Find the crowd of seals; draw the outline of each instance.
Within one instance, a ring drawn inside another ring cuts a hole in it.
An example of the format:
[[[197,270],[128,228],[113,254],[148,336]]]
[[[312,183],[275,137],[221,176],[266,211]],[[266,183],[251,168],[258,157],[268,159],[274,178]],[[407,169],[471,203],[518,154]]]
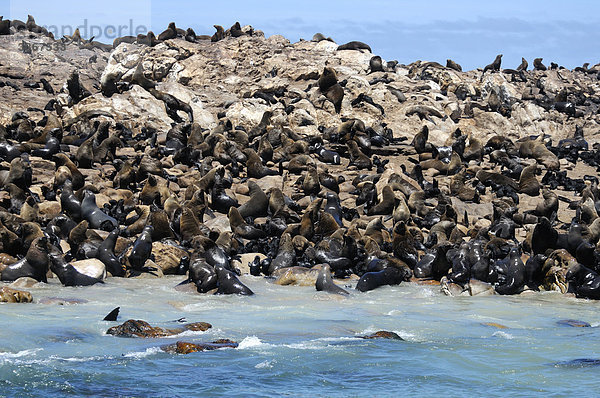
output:
[[[429,128],[436,120],[462,116],[443,114],[432,105],[416,105],[405,112],[422,120],[421,129],[401,135],[382,122],[367,122],[344,112],[337,125],[318,125],[318,135],[297,132],[288,117],[301,103],[300,96],[289,102],[285,89],[250,93],[271,106],[256,124],[228,118],[225,104],[214,127],[205,128],[195,120],[192,104],[159,89],[154,77],[145,74],[140,60],[130,74],[118,80],[106,80],[92,91],[81,83],[76,69],[64,84],[63,92],[69,99],[61,110],[55,101],[42,110],[16,111],[0,129],[1,185],[4,197],[0,211],[1,281],[10,282],[25,276],[43,282],[55,275],[66,286],[93,285],[117,277],[145,277],[176,273],[202,293],[253,295],[243,282],[242,269],[274,281],[285,272],[288,278],[309,279],[317,290],[347,296],[350,292],[336,284],[342,282],[358,293],[410,281],[437,281],[446,294],[517,294],[527,290],[557,290],[589,298],[600,298],[600,253],[595,249],[600,237],[600,193],[597,174],[598,150],[587,142],[583,123],[574,130],[571,137],[557,142],[543,133],[514,139],[498,134],[485,141],[457,127],[443,144],[432,142]],[[166,132],[149,125],[136,130],[118,121],[118,115],[100,110],[88,110],[71,119],[65,110],[92,96],[107,98],[139,89],[161,102],[173,122]],[[172,24],[161,34],[116,39],[115,48],[128,43],[151,47],[172,40],[207,46],[256,34],[253,29],[235,24],[228,31],[217,25],[214,36],[201,36]],[[319,106],[340,115],[354,82],[342,78],[334,66],[324,66],[315,74],[304,76],[307,91],[316,88]],[[548,112],[558,112],[582,120],[598,111],[597,93],[572,92],[553,97],[538,89],[530,100]],[[547,71],[539,58],[534,61],[535,71],[528,71],[525,59],[516,70],[501,70],[501,54],[478,75],[502,73],[537,85]],[[372,56],[363,69],[376,76],[372,84],[388,84],[398,64]],[[483,106],[475,93],[469,93],[471,113],[477,106],[510,118],[512,108],[493,90]],[[350,101],[350,108],[372,106],[377,117],[385,116],[385,107],[363,91]],[[445,70],[461,73],[461,66],[449,59],[446,67],[436,63],[416,63],[409,73]],[[14,20],[0,25],[2,35],[27,28],[33,34],[47,35],[30,18],[24,28]],[[573,179],[560,167],[566,163],[586,166],[592,173]],[[336,47],[336,51],[372,52],[368,45],[355,41]],[[581,196],[577,201],[554,193],[558,188]],[[405,94],[392,87],[389,92],[400,102],[408,101]],[[470,211],[486,204],[487,213],[476,217]],[[574,214],[570,220],[563,217],[565,207]],[[583,74],[600,73],[586,65]],[[522,206],[537,197],[536,206]],[[321,35],[314,42],[330,42]],[[525,237],[515,233],[529,229]],[[306,278],[306,270],[316,270]]]

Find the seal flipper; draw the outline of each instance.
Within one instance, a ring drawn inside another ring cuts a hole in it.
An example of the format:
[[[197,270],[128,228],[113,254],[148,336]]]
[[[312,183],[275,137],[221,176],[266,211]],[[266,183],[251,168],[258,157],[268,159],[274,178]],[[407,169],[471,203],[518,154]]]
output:
[[[116,321],[119,314],[120,308],[121,307],[116,307],[116,308],[112,310],[109,314],[104,317],[103,321]]]

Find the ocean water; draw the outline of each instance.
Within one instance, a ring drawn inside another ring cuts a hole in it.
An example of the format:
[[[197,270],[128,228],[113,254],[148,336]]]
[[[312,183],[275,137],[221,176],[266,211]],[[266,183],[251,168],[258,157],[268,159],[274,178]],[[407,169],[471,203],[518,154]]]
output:
[[[173,289],[182,277],[145,280],[109,279],[105,285],[82,288],[64,288],[55,281],[29,289],[34,296],[35,304],[0,304],[0,396],[21,397],[33,396],[54,397],[77,396],[113,397],[268,396],[332,397],[341,396],[442,396],[449,397],[482,396],[597,396],[600,349],[600,303],[564,297],[555,293],[541,293],[529,296],[445,297],[437,287],[407,283],[343,297],[315,291],[313,287],[276,286],[261,278],[248,276],[240,278],[257,294],[251,297],[202,295]],[[105,333],[108,328],[130,319],[143,319],[155,326],[176,327],[179,317],[191,322],[204,321],[214,326],[206,332],[185,332],[174,337],[158,339],[117,338]],[[239,348],[179,355],[165,353],[158,347],[177,341],[206,342],[220,338],[230,338],[240,343]],[[405,341],[365,340],[358,337],[380,330],[396,331]],[[574,319],[590,323],[592,327],[580,328],[561,325],[559,320]],[[116,306],[122,307],[118,322],[101,321]]]

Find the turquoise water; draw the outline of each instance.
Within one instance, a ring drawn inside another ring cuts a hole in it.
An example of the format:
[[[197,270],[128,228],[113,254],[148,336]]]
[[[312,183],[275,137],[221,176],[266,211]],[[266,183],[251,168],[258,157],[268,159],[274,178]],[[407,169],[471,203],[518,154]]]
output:
[[[106,285],[83,288],[63,288],[56,281],[30,289],[36,303],[0,305],[3,326],[0,330],[0,396],[7,396],[183,396],[430,396],[442,394],[449,397],[480,396],[597,396],[599,366],[568,362],[580,358],[600,359],[600,303],[570,298],[554,293],[541,293],[530,296],[446,297],[435,287],[408,283],[344,297],[332,296],[309,287],[276,286],[263,279],[248,276],[241,279],[258,294],[252,297],[208,296],[173,290],[182,277],[147,280],[108,279]],[[105,335],[106,329],[128,319],[143,319],[156,326],[177,327],[175,320],[184,317],[188,322],[205,321],[214,326],[206,332],[185,332],[172,338],[156,339],[128,339]],[[241,343],[239,348],[179,355],[164,353],[159,346],[181,340],[193,342],[210,341],[227,337]],[[406,341],[364,340],[357,337],[378,330],[388,330],[397,332]],[[561,319],[576,319],[589,322],[593,327],[577,328],[557,324]],[[122,307],[118,323],[101,320],[115,306]],[[61,305],[55,300],[42,300],[51,297],[66,299],[84,299],[82,303]],[[501,324],[507,328],[485,326],[486,322]]]

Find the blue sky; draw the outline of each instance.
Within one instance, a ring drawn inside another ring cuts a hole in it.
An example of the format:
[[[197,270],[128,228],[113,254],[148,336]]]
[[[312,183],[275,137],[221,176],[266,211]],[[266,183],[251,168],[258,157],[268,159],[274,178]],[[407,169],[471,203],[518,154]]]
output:
[[[320,1],[308,0],[292,3],[283,1],[204,1],[182,0],[161,1],[153,0],[53,0],[0,0],[0,14],[10,18],[25,19],[28,13],[33,14],[40,25],[79,26],[88,20],[88,26],[128,25],[148,27],[158,34],[172,20],[181,28],[193,27],[197,34],[210,34],[214,32],[213,24],[220,24],[227,28],[236,21],[263,30],[266,35],[281,34],[293,41],[310,38],[317,30],[341,44],[351,40],[359,40],[370,44],[374,52],[387,60],[396,59],[402,63],[409,63],[419,59],[445,63],[446,58],[452,58],[466,69],[481,67],[491,62],[497,53],[503,53],[503,67],[517,67],[523,55],[531,64],[534,57],[543,57],[546,64],[553,61],[570,68],[589,62],[593,65],[600,62],[600,1],[555,0],[535,1],[522,0],[486,1],[452,1],[444,0],[422,1],[391,1],[386,0],[356,1]]]

